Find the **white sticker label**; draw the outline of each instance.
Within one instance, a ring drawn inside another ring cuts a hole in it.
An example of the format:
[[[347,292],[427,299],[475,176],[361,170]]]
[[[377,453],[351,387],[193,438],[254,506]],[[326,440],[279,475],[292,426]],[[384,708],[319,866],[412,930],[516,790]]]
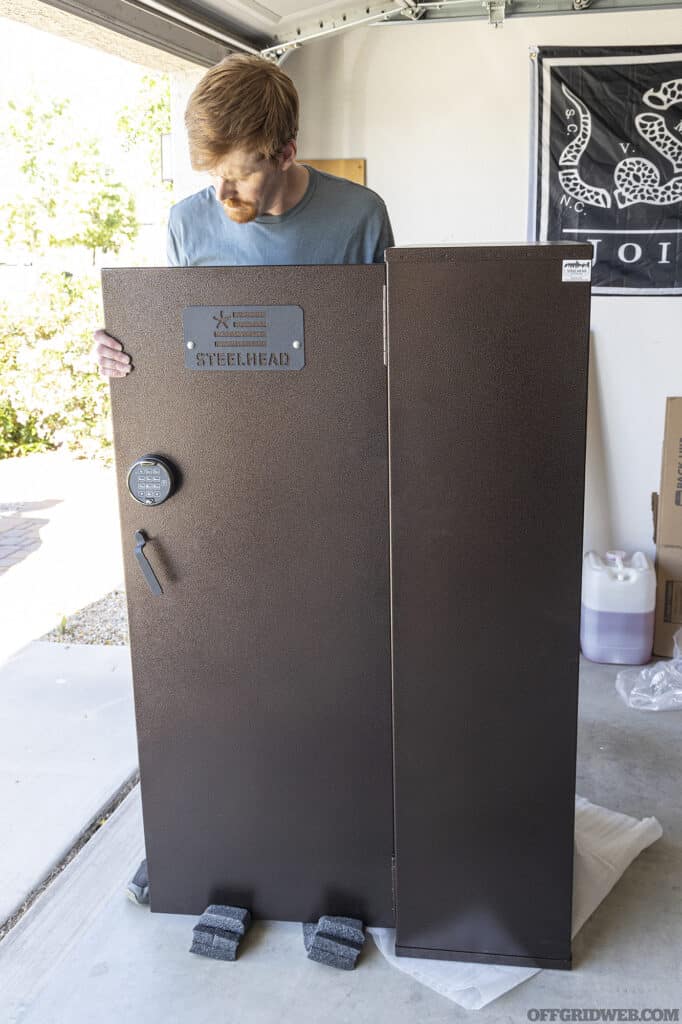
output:
[[[592,261],[588,259],[586,260],[562,260],[562,282],[587,282],[591,281],[591,273]]]

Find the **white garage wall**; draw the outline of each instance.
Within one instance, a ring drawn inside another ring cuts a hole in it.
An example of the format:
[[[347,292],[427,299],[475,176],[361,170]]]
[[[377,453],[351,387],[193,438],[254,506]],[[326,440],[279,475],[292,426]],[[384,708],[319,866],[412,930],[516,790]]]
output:
[[[483,22],[401,25],[359,29],[301,48],[284,65],[300,91],[302,115],[299,149],[300,158],[366,157],[368,184],[386,199],[398,244],[517,241],[525,239],[529,141],[529,45],[594,45],[682,43],[682,10],[511,19],[498,31]],[[659,486],[665,396],[682,393],[682,297],[597,297],[593,298],[592,347],[588,432],[585,548],[641,548],[653,555],[650,495]]]

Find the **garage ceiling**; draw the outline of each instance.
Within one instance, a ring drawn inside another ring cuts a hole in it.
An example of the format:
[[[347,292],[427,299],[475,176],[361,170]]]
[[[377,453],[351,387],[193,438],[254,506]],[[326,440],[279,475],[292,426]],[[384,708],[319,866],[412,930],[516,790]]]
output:
[[[583,18],[594,12],[682,7],[682,0],[422,0],[325,0],[321,3],[308,0],[195,0],[191,3],[174,0],[41,0],[45,4],[81,17],[200,65],[210,66],[232,51],[258,52],[279,62],[300,45],[364,24],[390,24],[440,20],[485,19],[496,27],[511,17],[564,14]]]

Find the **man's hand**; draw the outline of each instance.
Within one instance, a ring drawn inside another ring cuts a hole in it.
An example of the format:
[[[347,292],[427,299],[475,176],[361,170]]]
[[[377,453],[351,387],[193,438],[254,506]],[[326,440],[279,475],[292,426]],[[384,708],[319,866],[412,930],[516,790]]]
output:
[[[94,344],[93,353],[98,363],[101,377],[125,377],[132,368],[129,355],[123,351],[123,347],[119,341],[109,335],[104,330],[100,329],[93,332]]]

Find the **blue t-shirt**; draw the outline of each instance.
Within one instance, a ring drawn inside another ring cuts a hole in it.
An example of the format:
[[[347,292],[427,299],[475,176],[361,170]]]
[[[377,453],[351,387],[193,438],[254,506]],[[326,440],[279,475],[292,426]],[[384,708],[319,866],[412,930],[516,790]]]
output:
[[[171,208],[168,226],[167,253],[170,266],[222,266],[364,264],[384,261],[384,249],[394,245],[392,229],[384,202],[375,192],[363,186],[304,165],[310,171],[306,193],[295,206],[281,215],[263,215],[246,224],[234,223],[225,213],[212,185],[186,198]]]

